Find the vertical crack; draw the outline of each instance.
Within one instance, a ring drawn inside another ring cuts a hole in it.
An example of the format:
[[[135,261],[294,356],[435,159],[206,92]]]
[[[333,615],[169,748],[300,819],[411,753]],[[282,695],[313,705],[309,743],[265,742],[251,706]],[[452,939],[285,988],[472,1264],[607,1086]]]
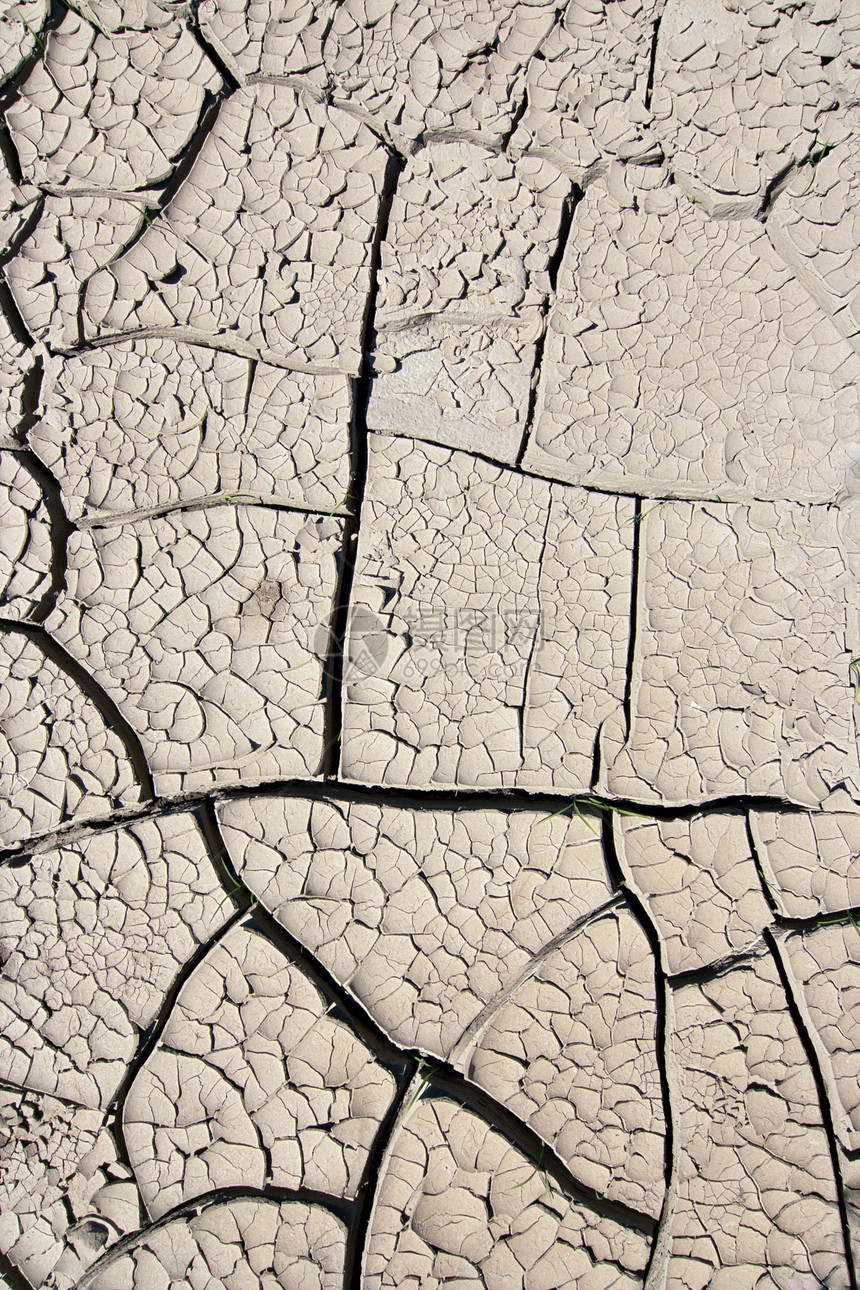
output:
[[[156,1047],[172,1014],[177,997],[193,973],[211,951],[246,914],[245,907],[236,909],[219,930],[209,940],[198,945],[193,955],[182,965],[165,997],[161,1012],[154,1022],[140,1035],[137,1049],[116,1092],[107,1107],[112,1121],[112,1133],[116,1140],[123,1143],[123,1160],[128,1160],[123,1131],[125,1107],[131,1088],[141,1069]]]
[[[569,244],[576,209],[584,195],[584,190],[574,183],[570,192],[564,200],[559,225],[559,232],[555,248],[547,266],[550,290],[542,307],[541,319],[542,323],[540,335],[535,343],[535,354],[529,393],[529,398],[523,433],[515,465],[520,469],[532,433],[544,377],[543,368],[544,353],[552,312],[557,302],[557,288],[558,278]]]
[[[0,273],[0,311],[4,315],[14,339],[20,344],[29,349],[33,348],[35,341],[29,331],[9,286],[4,277]]]
[[[29,447],[12,450],[39,486],[50,521],[49,529],[51,548],[50,583],[29,615],[29,621],[35,624],[43,624],[56,604],[59,597],[66,587],[68,541],[75,528],[68,518],[63,505],[60,486],[53,474],[33,451]]]
[[[391,208],[398,181],[406,163],[404,156],[391,152],[384,176],[377,223],[369,261],[370,282],[361,338],[362,364],[358,376],[352,379],[352,414],[350,427],[351,467],[348,494],[351,504],[346,520],[328,649],[325,692],[325,721],[323,771],[327,779],[335,778],[338,773],[343,722],[343,689],[347,632],[357,552],[359,520],[366,486],[368,429],[367,411],[373,376],[370,354],[375,335],[375,320],[382,250],[387,234]]]
[[[230,854],[222,834],[212,799],[207,797],[200,805],[195,813],[197,821],[206,843],[209,857],[224,887],[227,894],[241,911],[247,912],[255,902],[255,898],[250,892],[234,868]]]
[[[525,766],[526,736],[526,727],[532,667],[536,651],[542,639],[543,624],[542,619],[541,584],[544,557],[546,552],[547,540],[553,505],[555,499],[554,486],[550,485],[547,491],[548,496],[545,520],[541,540],[541,548],[537,563],[537,572],[535,590],[537,613],[537,623],[524,668],[522,692],[522,703],[519,713],[519,747],[520,765]]]
[[[654,84],[661,22],[661,17],[658,16],[653,24],[648,72],[644,97],[644,108],[650,111]]]
[[[355,1197],[352,1220],[348,1227],[343,1282],[344,1290],[362,1290],[365,1254],[384,1170],[384,1165],[395,1134],[405,1113],[406,1100],[418,1071],[418,1063],[414,1060],[406,1060],[398,1080],[397,1094],[381,1124],[369,1153]]]
[[[631,521],[633,529],[631,560],[630,620],[625,685],[622,703],[622,709],[625,725],[625,739],[630,740],[632,725],[633,686],[638,630],[640,594],[640,567],[643,557],[641,549],[642,537],[641,532],[645,515],[642,508],[642,498],[637,496],[634,500],[634,514]]]
[[[857,1270],[854,1265],[850,1226],[840,1151],[824,1077],[817,1051],[793,992],[793,987],[786,968],[781,943],[771,928],[765,928],[763,935],[773,958],[787,1002],[788,1010],[804,1050],[815,1083],[821,1115],[831,1157],[848,1272],[850,1290],[858,1290]]]
[[[602,814],[602,842],[609,871],[626,899],[627,905],[649,942],[655,966],[656,1034],[655,1039],[665,1123],[664,1168],[665,1194],[642,1290],[664,1290],[672,1235],[671,1226],[677,1195],[677,1172],[675,1166],[675,1136],[679,1103],[671,1046],[674,1029],[674,1013],[672,987],[665,967],[659,933],[645,905],[628,883],[616,847],[614,812],[609,808]]]

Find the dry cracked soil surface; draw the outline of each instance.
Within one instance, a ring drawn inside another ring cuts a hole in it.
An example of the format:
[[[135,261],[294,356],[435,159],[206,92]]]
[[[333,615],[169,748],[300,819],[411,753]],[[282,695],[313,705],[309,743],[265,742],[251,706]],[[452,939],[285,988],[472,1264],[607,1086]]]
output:
[[[0,0],[0,1285],[24,1290],[859,1290],[860,1208],[860,0]]]

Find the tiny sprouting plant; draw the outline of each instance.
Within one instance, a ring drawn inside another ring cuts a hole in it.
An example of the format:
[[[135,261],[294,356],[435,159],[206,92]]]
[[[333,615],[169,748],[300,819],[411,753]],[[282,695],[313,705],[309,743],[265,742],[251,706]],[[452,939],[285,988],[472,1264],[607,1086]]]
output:
[[[808,181],[805,187],[799,195],[804,196],[809,192],[814,181],[817,167],[820,162],[833,148],[833,144],[824,144],[818,152],[810,157],[811,169]]]
[[[572,799],[560,808],[536,822],[536,826],[563,814],[572,808],[576,814],[591,831],[596,834],[596,830],[580,809],[583,804],[599,811],[643,818],[650,818],[643,813],[627,808],[604,802],[594,797],[587,796]]]
[[[849,664],[849,675],[854,693],[854,701],[857,702],[860,697],[860,657],[854,657]]]
[[[621,523],[620,528],[631,523],[639,523],[649,514],[658,508],[662,503],[658,501],[646,510],[641,512],[637,515],[633,515]]]
[[[31,26],[23,15],[19,9],[18,16],[24,27],[34,40],[44,56],[43,66],[46,73],[62,98],[67,98],[67,96],[55,78],[48,64],[46,43],[39,34]]]
[[[404,1111],[409,1112],[416,1103],[421,1097],[439,1068],[428,1063],[423,1059],[419,1059],[417,1074],[421,1076],[421,1078],[417,1089]]]
[[[233,896],[245,890],[243,886],[239,881],[234,879],[232,883],[227,889],[216,909],[216,913],[219,913],[225,902]]]
[[[342,500],[336,504],[334,508],[329,512],[327,513],[326,518],[329,518],[340,512],[340,508],[345,505],[350,501],[356,500],[355,496],[352,492],[347,492]]]
[[[521,1182],[514,1185],[513,1190],[518,1190],[523,1188],[537,1175],[541,1176],[547,1192],[547,1194],[551,1199],[552,1191],[547,1170],[544,1164],[544,1159],[545,1147],[542,1143],[538,1158],[538,1162],[530,1174]]]

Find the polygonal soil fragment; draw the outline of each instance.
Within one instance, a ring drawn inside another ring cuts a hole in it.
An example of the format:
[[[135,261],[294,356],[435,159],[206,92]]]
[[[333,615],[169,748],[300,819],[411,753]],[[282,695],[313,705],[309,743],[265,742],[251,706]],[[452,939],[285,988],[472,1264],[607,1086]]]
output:
[[[239,81],[258,73],[264,76],[301,75],[315,85],[324,86],[322,46],[337,4],[330,0],[240,0],[201,0],[197,11],[202,32]]]
[[[89,694],[32,640],[17,634],[0,635],[0,844],[6,846],[49,831],[68,819],[105,815],[117,806],[130,806],[141,800],[136,770],[128,749]]]
[[[545,959],[508,996],[481,1033],[465,1067],[468,1077],[502,1102],[549,1144],[581,1183],[610,1200],[619,1201],[657,1218],[663,1202],[665,1125],[658,1063],[655,965],[648,941],[632,915],[624,908],[587,923]]]
[[[762,4],[759,0],[711,0],[668,0],[661,21],[655,59],[652,104],[653,130],[665,148],[673,170],[712,213],[722,215],[755,214],[771,181],[794,163],[806,158],[830,131],[839,134],[836,97],[829,85],[824,63],[840,51],[840,37],[826,18],[837,17],[840,7],[827,5]]]
[[[47,39],[45,56],[35,66],[8,111],[7,119],[25,178],[37,184],[80,185],[131,190],[168,179],[174,163],[194,133],[206,91],[219,91],[222,79],[189,30],[177,23],[146,31],[102,32],[70,8]]]
[[[806,918],[825,913],[833,913],[860,906],[860,813],[846,793],[834,793],[825,810],[812,813],[749,811],[751,833],[770,893],[781,913],[790,918]]]
[[[621,725],[605,730],[603,781],[611,793],[644,801],[691,802],[735,794],[768,794],[813,807],[838,785],[860,783],[853,719],[853,689],[849,675],[857,618],[860,540],[855,513],[847,509],[760,502],[748,505],[665,502],[652,509],[640,523],[641,541],[638,620],[631,692],[632,725],[623,748]]]
[[[121,1236],[140,1227],[142,1215],[139,1197],[129,1169],[118,1160],[115,1142],[103,1126],[100,1112],[73,1106],[46,1095],[3,1088],[0,1092],[0,1144],[4,1164],[0,1177],[0,1249],[35,1288],[44,1284],[52,1290],[70,1290],[90,1264]]]
[[[29,433],[30,444],[58,479],[67,513],[74,520],[86,513],[122,513],[190,501],[224,492],[331,510],[344,500],[348,488],[350,396],[347,377],[295,373],[215,350],[183,345],[166,338],[124,342],[51,362],[46,372],[45,416]]]
[[[230,908],[193,815],[179,814],[140,822],[39,853],[26,863],[0,869],[0,1024],[0,1078],[28,1088],[53,1094],[96,1109],[113,1097],[144,1031],[156,1019],[180,967],[224,924]]]
[[[67,588],[45,625],[94,676],[141,739],[159,792],[264,778],[315,775],[319,770],[323,741],[322,673],[343,522],[262,507],[223,506],[76,532],[70,541]]]
[[[532,59],[527,70],[525,108],[511,142],[512,151],[544,155],[580,181],[601,155],[617,156],[626,160],[660,157],[648,127],[649,114],[645,104],[655,27],[663,7],[663,0],[614,0],[608,4],[593,0],[566,5],[561,18],[540,48],[540,56]]]
[[[501,1290],[633,1290],[640,1285],[650,1249],[643,1233],[604,1216],[567,1197],[552,1177],[476,1113],[445,1097],[420,1100],[394,1137],[376,1199],[365,1255],[365,1290],[400,1290],[405,1286],[431,1290],[444,1286],[478,1286]]]
[[[51,585],[52,550],[49,513],[45,504],[43,489],[18,455],[0,450],[0,615],[6,619],[20,620],[28,617],[37,609]]]
[[[353,116],[322,105],[284,85],[259,85],[236,92],[224,105],[179,191],[128,251],[88,283],[84,309],[84,331],[88,337],[145,330],[181,330],[177,340],[207,339],[230,349],[293,366],[357,373],[361,364],[361,337],[370,281],[369,262],[387,153],[373,133]]]
[[[705,967],[732,953],[752,947],[772,918],[760,883],[747,834],[745,815],[710,811],[688,819],[660,820],[614,816],[615,839],[619,860],[632,889],[642,898],[662,942],[665,969],[671,974]]]
[[[669,1285],[691,1287],[787,1287],[818,1283],[833,1286],[849,1285],[832,1163],[813,1077],[772,958],[764,957],[736,967],[706,983],[684,985],[675,995],[676,1026],[672,1044],[679,1086],[679,1103],[675,1130],[677,1197],[670,1222]]]
[[[537,472],[573,482],[656,493],[736,499],[766,497],[828,502],[842,493],[856,458],[860,361],[775,252],[758,221],[711,220],[656,168],[613,166],[606,180],[592,184],[576,209],[570,241],[561,270],[556,302],[550,313],[534,433],[524,461]]]
[[[207,1206],[201,1213],[173,1220],[142,1235],[131,1248],[105,1263],[89,1283],[91,1290],[141,1290],[144,1286],[167,1290],[299,1290],[342,1290],[346,1235],[342,1222],[323,1208],[296,1201],[278,1202],[256,1197]]]
[[[203,32],[240,79],[259,72],[272,76],[299,75],[313,86],[372,119],[376,128],[387,132],[405,149],[426,132],[449,130],[460,135],[477,133],[498,144],[512,125],[522,96],[521,82],[526,66],[555,24],[557,7],[553,0],[524,4],[516,0],[448,0],[441,6],[430,0],[392,0],[368,6],[363,0],[315,4],[290,0],[239,0],[204,0],[198,11]]]
[[[515,462],[528,410],[535,344],[542,331],[544,309],[552,286],[549,273],[569,184],[551,164],[533,157],[516,162],[477,145],[460,141],[430,144],[409,160],[396,188],[382,251],[375,324],[376,364],[383,374],[375,377],[367,413],[368,426],[483,452],[509,463]]]
[[[596,736],[603,722],[620,708],[624,696],[631,583],[632,501],[554,485],[491,466],[477,458],[409,440],[373,436],[362,512],[347,658],[341,767],[346,778],[380,784],[587,789],[591,786]]]
[[[147,1208],[154,1218],[197,1196],[229,1186],[306,1187],[338,1197],[353,1197],[360,1183],[368,1152],[396,1091],[394,1078],[343,1020],[330,1016],[336,1005],[249,920],[233,929],[212,949],[181,990],[156,1048],[135,1078],[124,1108],[124,1133],[130,1157]]]
[[[58,346],[75,346],[80,340],[80,314],[84,287],[88,280],[120,253],[148,219],[145,196],[127,197],[120,195],[94,193],[46,196],[39,221],[5,271],[11,293],[28,329],[36,338]]]
[[[788,934],[781,943],[781,953],[794,987],[794,994],[818,1054],[837,1134],[847,1151],[855,1151],[860,1145],[860,928],[855,920],[851,919]]]
[[[350,804],[279,796],[222,802],[217,811],[238,873],[267,910],[354,995],[382,1029],[398,1043],[448,1057],[465,1029],[547,944],[609,898],[612,892],[598,836],[583,819],[541,819],[541,812],[493,810],[414,810],[357,802]]]

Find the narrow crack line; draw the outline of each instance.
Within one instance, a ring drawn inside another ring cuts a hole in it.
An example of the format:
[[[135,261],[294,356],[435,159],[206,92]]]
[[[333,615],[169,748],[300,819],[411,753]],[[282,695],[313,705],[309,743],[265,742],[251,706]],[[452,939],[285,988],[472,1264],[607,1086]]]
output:
[[[370,283],[361,334],[361,373],[352,380],[351,453],[351,467],[348,493],[352,501],[353,512],[346,520],[332,617],[325,683],[325,727],[323,765],[325,777],[330,780],[337,776],[340,759],[343,724],[343,693],[350,605],[356,564],[360,514],[365,492],[368,460],[368,438],[367,411],[373,376],[370,354],[375,338],[376,311],[382,250],[387,234],[392,203],[405,163],[403,158],[392,153],[387,161],[379,204],[378,218],[369,260]]]
[[[186,178],[215,125],[221,107],[231,92],[226,89],[215,95],[205,90],[197,125],[191,139],[184,150],[168,180],[137,193],[132,191],[122,196],[139,211],[141,218],[130,237],[118,247],[112,256],[98,271],[110,270],[111,266],[128,254],[146,233],[154,220],[165,210]],[[96,346],[95,339],[85,337],[84,320],[85,301],[90,278],[80,282],[77,308],[78,340],[74,346],[56,349],[56,353],[67,354]],[[121,336],[99,337],[100,341],[114,342],[118,339],[136,338],[141,332]],[[150,204],[155,196],[155,204]]]
[[[260,84],[287,87],[307,96],[314,102],[345,113],[366,127],[386,149],[405,160],[407,156],[419,151],[422,145],[421,141],[406,139],[393,135],[388,122],[378,120],[373,115],[350,100],[337,97],[334,85],[330,78],[323,87],[300,73],[284,74],[259,72],[250,74],[243,84],[249,86]]]
[[[214,65],[221,76],[227,93],[232,93],[242,87],[240,82],[232,71],[224,61],[218,51],[205,35],[200,25],[198,9],[198,4],[191,6],[190,25],[195,41]]]
[[[329,513],[297,502],[280,500],[249,493],[234,492],[220,492],[185,501],[178,500],[147,508],[114,514],[91,515],[78,520],[75,526],[80,529],[97,529],[121,526],[147,519],[157,518],[178,512],[187,513],[224,506],[235,505],[252,506],[291,513],[328,518]]]
[[[246,915],[246,907],[236,909],[212,937],[198,945],[193,954],[180,968],[167,992],[159,1015],[153,1023],[140,1034],[137,1050],[130,1062],[116,1092],[104,1109],[112,1119],[116,1134],[124,1140],[123,1128],[126,1103],[132,1086],[141,1069],[156,1048],[173,1013],[177,998],[190,977],[214,948]]]
[[[763,933],[750,947],[728,954],[704,966],[689,969],[667,976],[667,981],[674,992],[688,985],[706,985],[738,967],[751,965],[769,953],[768,946]]]
[[[548,501],[541,539],[541,547],[537,562],[537,571],[535,583],[535,595],[537,611],[537,622],[524,669],[522,691],[522,703],[519,714],[519,755],[521,767],[525,765],[526,725],[530,691],[531,671],[534,658],[542,633],[542,615],[541,582],[543,571],[543,562],[546,552],[549,528],[555,499],[555,489],[550,485]]]
[[[646,111],[650,111],[654,86],[659,39],[661,20],[661,16],[658,16],[653,25],[648,71],[644,96],[644,106]]]
[[[336,1014],[340,1013],[378,1062],[396,1077],[405,1062],[420,1055],[403,1049],[386,1034],[348,987],[341,984],[316,956],[283,926],[268,909],[258,902],[248,912],[248,919],[256,924],[261,934],[267,938],[308,977],[333,1006]]]
[[[32,451],[29,446],[29,432],[41,417],[41,393],[44,374],[44,362],[41,354],[36,354],[32,366],[24,377],[21,386],[21,395],[22,417],[13,431],[14,438],[22,447]]]
[[[230,897],[239,910],[246,912],[255,904],[256,898],[250,891],[235,870],[229,850],[223,837],[212,800],[208,796],[199,806],[195,813],[196,819],[205,840],[209,857],[225,889],[226,895]]]
[[[433,1072],[419,1100],[441,1094],[477,1112],[535,1164],[544,1169],[573,1201],[604,1217],[652,1236],[656,1229],[656,1223],[651,1217],[621,1202],[610,1200],[579,1182],[556,1152],[528,1125],[484,1089],[475,1085],[446,1061],[432,1058]]]
[[[816,1087],[823,1125],[827,1139],[833,1169],[849,1279],[850,1290],[858,1290],[858,1274],[854,1264],[849,1217],[846,1198],[846,1190],[832,1110],[828,1099],[826,1085],[817,1050],[793,991],[793,986],[787,971],[780,942],[769,927],[763,933],[777,970],[787,1001],[788,1010],[802,1044]]]
[[[523,985],[534,977],[549,957],[573,939],[585,928],[613,911],[624,907],[626,903],[626,893],[619,891],[594,909],[586,912],[541,948],[503,989],[489,1000],[474,1019],[467,1026],[451,1050],[450,1059],[452,1063],[460,1063],[472,1058],[472,1050],[480,1041],[482,1034],[497,1013]]]
[[[805,156],[797,160],[790,160],[774,174],[766,186],[761,205],[755,217],[762,223],[766,223],[775,202],[794,177],[809,165],[815,166],[830,149],[832,145],[816,143],[816,145],[810,148]]]
[[[740,489],[721,487],[719,503],[712,493],[701,489],[680,487],[671,495],[660,489],[656,483],[652,485],[644,483],[633,485],[621,480],[616,484],[604,486],[587,481],[563,479],[543,473],[538,469],[521,462],[514,467],[510,461],[495,458],[481,451],[470,448],[467,455],[496,469],[515,470],[518,475],[600,496],[656,502],[687,502],[725,507],[737,504],[747,505],[754,501],[764,502],[785,501],[783,497],[774,492],[742,493]],[[836,503],[829,501],[803,501],[796,503],[812,514],[819,509],[830,512]],[[380,437],[412,441],[415,437],[407,433],[387,429],[373,431]],[[441,317],[440,313],[427,313],[430,320]]]
[[[742,796],[716,799],[710,802],[673,806],[660,803],[644,803],[631,799],[601,797],[595,794],[548,793],[523,789],[428,789],[362,785],[351,781],[311,779],[267,780],[255,785],[219,786],[209,791],[216,802],[253,799],[257,797],[277,797],[389,806],[412,811],[432,810],[467,811],[534,811],[545,815],[579,811],[592,820],[604,813],[627,812],[650,820],[690,820],[704,813],[739,813],[747,809],[777,811],[787,815],[808,815],[808,807],[777,799]],[[197,809],[210,794],[199,791],[167,796],[153,796],[143,804],[117,808],[107,817],[66,823],[43,834],[35,835],[20,843],[0,849],[0,864],[98,833],[124,827],[139,820]],[[0,630],[28,631],[41,643],[45,638],[43,628],[0,619]],[[779,919],[790,926],[792,920]]]
[[[811,932],[822,926],[829,925],[840,925],[847,926],[852,925],[856,928],[860,928],[860,906],[847,906],[842,909],[831,911],[823,911],[817,914],[805,917],[791,917],[783,915],[778,915],[775,921],[779,930],[787,932]]]
[[[16,1265],[12,1263],[6,1254],[0,1251],[0,1278],[8,1284],[10,1290],[34,1290],[33,1284],[25,1276]]]
[[[644,517],[641,498],[636,498],[634,505],[634,514],[632,520],[631,580],[630,589],[629,630],[624,692],[622,702],[622,711],[625,724],[625,740],[629,741],[632,734],[633,689],[637,647],[639,619],[641,565],[644,559],[642,548],[642,532]]]
[[[324,1193],[305,1188],[286,1188],[265,1184],[261,1187],[239,1186],[220,1188],[179,1204],[156,1219],[145,1223],[138,1229],[122,1237],[100,1255],[87,1269],[76,1284],[76,1290],[82,1290],[96,1279],[105,1267],[146,1242],[147,1238],[178,1219],[188,1221],[217,1206],[247,1199],[265,1199],[280,1203],[299,1202],[323,1208],[338,1218],[349,1228],[353,1206]]]
[[[23,635],[38,645],[46,656],[59,668],[73,679],[86,696],[94,703],[108,728],[113,730],[121,741],[138,782],[141,794],[147,803],[155,800],[154,786],[151,773],[141,741],[129,723],[122,715],[116,704],[88,671],[79,663],[40,625],[0,620],[0,631]],[[54,836],[62,836],[61,831],[54,831]]]
[[[65,590],[67,573],[67,549],[68,541],[75,528],[69,519],[63,505],[60,485],[53,474],[32,449],[28,446],[10,450],[21,460],[22,464],[39,486],[49,518],[49,534],[51,547],[50,584],[28,616],[28,620],[34,624],[43,624],[53,609],[61,593]]]
[[[230,354],[243,358],[262,361],[283,370],[318,376],[353,376],[354,372],[344,367],[338,367],[330,364],[324,365],[296,361],[276,351],[250,344],[232,336],[208,333],[185,324],[134,328],[89,337],[72,345],[54,345],[50,352],[61,357],[71,357],[90,350],[111,347],[123,342],[151,339],[166,339]],[[134,240],[141,234],[139,229]]]
[[[385,1175],[385,1164],[395,1136],[405,1113],[406,1100],[419,1068],[417,1061],[407,1059],[399,1076],[397,1093],[374,1138],[356,1194],[352,1221],[348,1228],[343,1284],[345,1290],[362,1290],[365,1254],[381,1185]]]
[[[501,141],[501,151],[507,153],[518,128],[529,107],[528,79],[528,70],[535,53],[526,62],[524,77],[525,82],[520,100],[511,118],[510,124]]]
[[[607,817],[602,822],[602,842],[608,870],[625,898],[626,904],[649,943],[654,964],[656,1025],[655,1043],[665,1126],[663,1172],[665,1187],[663,1206],[655,1227],[655,1234],[644,1283],[656,1290],[671,1233],[677,1186],[675,1162],[675,1143],[678,1108],[677,1093],[671,1076],[673,1056],[671,1047],[673,1027],[671,991],[658,929],[643,901],[629,883],[617,849],[614,817]]]
[[[516,460],[516,469],[521,467],[533,430],[542,388],[545,380],[544,363],[544,353],[553,311],[557,303],[557,290],[558,276],[564,261],[573,229],[575,212],[584,195],[584,190],[577,184],[571,182],[571,189],[563,203],[556,244],[547,266],[550,289],[541,311],[541,331],[534,348],[534,361],[530,384],[528,405],[523,432]]]
[[[4,113],[0,110],[0,156],[13,185],[20,186],[23,182],[23,174],[20,162],[20,158]]]
[[[249,413],[251,400],[258,370],[259,363],[257,359],[251,359],[248,363],[248,376],[245,388],[243,400],[242,416],[246,424]]]
[[[41,194],[31,202],[32,208],[19,229],[0,255],[0,268],[4,267],[17,256],[38,225],[44,210],[45,196]],[[0,116],[0,121],[6,122]],[[0,138],[3,132],[0,128]]]
[[[774,919],[781,920],[780,910],[766,875],[765,870],[753,832],[749,810],[743,814],[748,846],[751,854],[762,893]]]
[[[4,315],[14,339],[20,344],[32,350],[36,342],[25,322],[4,275],[0,274],[0,311]]]
[[[2,1077],[0,1081],[0,1088],[8,1092],[39,1097],[48,1097],[75,1110],[93,1110],[92,1105],[60,1094],[54,1091],[50,1092],[44,1089],[35,1088],[31,1086],[17,1083],[13,1079]],[[50,1051],[57,1052],[56,1047]]]
[[[43,60],[44,54],[43,45],[46,45],[51,32],[61,24],[66,12],[59,0],[52,0],[48,15],[39,31],[34,33],[37,38],[32,52],[9,78],[0,85],[0,112],[5,122],[5,112],[20,96],[20,87],[26,83],[35,67]],[[21,34],[26,40],[30,34],[21,22]]]

